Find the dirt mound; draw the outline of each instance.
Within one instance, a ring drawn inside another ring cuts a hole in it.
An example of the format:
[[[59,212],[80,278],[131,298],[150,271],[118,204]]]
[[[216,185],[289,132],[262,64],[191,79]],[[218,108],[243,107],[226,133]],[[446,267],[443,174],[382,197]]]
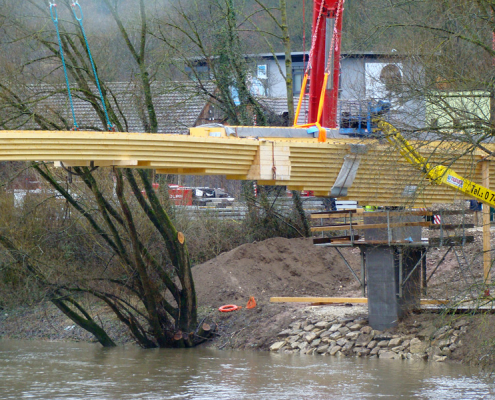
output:
[[[334,249],[314,246],[311,239],[295,239],[273,238],[258,243],[246,244],[193,268],[193,272],[199,305],[215,307],[225,304],[238,302],[238,305],[244,305],[250,296],[254,296],[258,302],[264,302],[275,296],[334,296],[346,294],[346,296],[357,294],[358,285],[342,259]],[[359,265],[359,250],[346,249],[345,256],[353,266]]]

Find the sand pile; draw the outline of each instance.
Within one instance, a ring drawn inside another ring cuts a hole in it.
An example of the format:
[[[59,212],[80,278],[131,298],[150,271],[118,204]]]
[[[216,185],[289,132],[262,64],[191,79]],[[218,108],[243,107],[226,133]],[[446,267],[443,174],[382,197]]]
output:
[[[245,304],[250,296],[254,296],[258,302],[263,302],[274,296],[337,296],[357,292],[358,286],[344,262],[334,249],[314,246],[311,239],[295,239],[273,238],[258,243],[246,244],[193,268],[193,272],[199,304],[214,307],[229,303]],[[353,267],[359,267],[359,250],[346,249],[345,255]]]

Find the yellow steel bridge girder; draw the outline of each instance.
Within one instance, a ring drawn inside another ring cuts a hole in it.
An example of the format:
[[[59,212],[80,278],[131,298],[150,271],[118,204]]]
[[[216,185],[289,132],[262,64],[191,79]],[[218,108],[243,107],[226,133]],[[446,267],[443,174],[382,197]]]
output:
[[[367,144],[368,151],[361,155],[361,161],[355,181],[348,191],[348,199],[356,200],[363,204],[391,206],[427,207],[435,203],[450,203],[457,199],[466,198],[446,187],[430,184],[421,172],[406,163],[393,147],[371,140],[349,139],[333,139],[318,144],[317,139],[305,138],[287,140],[282,138],[244,139],[232,137],[205,137],[163,134],[56,131],[0,131],[0,161],[61,161],[68,166],[109,166],[156,169],[158,173],[197,175],[225,175],[230,179],[258,180],[262,184],[284,185],[290,189],[314,191],[318,195],[328,195],[339,173],[345,156],[351,154],[351,144]],[[481,182],[481,169],[477,163],[487,154],[470,152],[460,143],[423,143],[410,141],[432,165],[447,164],[461,175],[475,182]],[[495,145],[487,145],[491,151],[495,151]],[[410,196],[412,187],[416,187],[414,196]],[[491,173],[494,163],[490,163]]]

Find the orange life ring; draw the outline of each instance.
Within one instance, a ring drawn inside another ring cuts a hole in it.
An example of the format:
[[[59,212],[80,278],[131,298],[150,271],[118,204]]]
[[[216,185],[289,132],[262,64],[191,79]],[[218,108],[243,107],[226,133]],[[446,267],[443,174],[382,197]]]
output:
[[[220,309],[217,309],[221,312],[230,312],[235,311],[242,308],[236,305],[230,304],[229,305],[225,305],[218,308]]]

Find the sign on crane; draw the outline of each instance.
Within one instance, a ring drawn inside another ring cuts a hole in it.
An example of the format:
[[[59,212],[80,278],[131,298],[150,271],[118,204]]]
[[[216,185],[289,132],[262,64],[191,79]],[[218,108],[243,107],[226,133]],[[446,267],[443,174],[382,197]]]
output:
[[[389,143],[393,145],[408,162],[424,173],[431,183],[441,185],[447,186],[491,207],[495,207],[495,191],[473,182],[463,177],[448,167],[443,165],[431,166],[428,162],[404,137],[393,125],[388,122],[377,119],[375,121],[379,129]]]

